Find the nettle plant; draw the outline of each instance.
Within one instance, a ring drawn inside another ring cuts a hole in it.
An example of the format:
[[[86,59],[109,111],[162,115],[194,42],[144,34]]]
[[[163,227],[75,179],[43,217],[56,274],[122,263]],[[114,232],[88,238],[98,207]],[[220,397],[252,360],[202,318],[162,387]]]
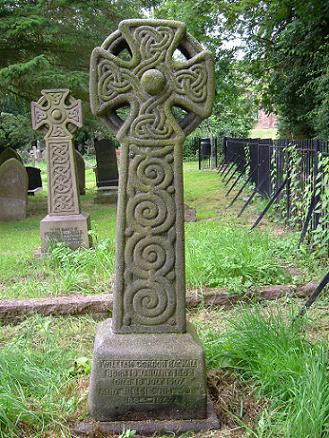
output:
[[[315,195],[317,199],[317,202],[314,213],[318,215],[318,225],[311,233],[311,241],[312,245],[317,251],[319,255],[327,255],[329,251],[329,177],[329,155],[321,152],[320,151],[318,161],[318,171],[315,188]]]
[[[315,164],[305,162],[307,158],[306,154],[299,150],[293,142],[283,149],[284,162],[283,169],[280,169],[279,149],[274,148],[271,160],[271,178],[273,191],[289,176],[288,182],[274,206],[274,212],[286,221],[288,225],[301,231],[314,195],[317,201],[313,214],[313,222],[308,229],[307,240],[320,257],[328,254],[329,244],[329,155],[318,151],[317,177],[314,183]],[[290,210],[288,216],[288,195],[289,199]]]

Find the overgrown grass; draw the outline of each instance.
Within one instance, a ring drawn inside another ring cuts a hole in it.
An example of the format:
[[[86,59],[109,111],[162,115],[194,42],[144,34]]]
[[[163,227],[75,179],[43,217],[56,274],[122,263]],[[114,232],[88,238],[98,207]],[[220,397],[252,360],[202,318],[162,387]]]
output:
[[[187,284],[193,287],[226,287],[235,292],[242,292],[251,287],[262,285],[287,283],[292,281],[291,276],[283,269],[283,259],[289,252],[283,252],[283,247],[290,247],[290,257],[294,251],[295,245],[293,239],[287,240],[275,239],[266,232],[259,232],[249,233],[246,228],[225,226],[215,222],[188,224],[187,229],[186,262]]]
[[[305,336],[306,326],[298,320],[293,325],[292,312],[274,311],[263,311],[258,307],[252,310],[245,311],[230,321],[228,330],[220,336],[216,332],[208,330],[199,332],[204,340],[207,355],[208,365],[211,369],[223,367],[238,372],[243,380],[254,387],[254,391],[260,402],[266,399],[267,407],[257,420],[252,436],[262,437],[307,438],[319,438],[329,436],[329,381],[328,370],[329,362],[327,342],[322,341],[312,345]]]
[[[89,318],[69,318],[65,320],[52,318],[33,317],[16,327],[0,328],[0,343],[1,347],[0,364],[0,438],[8,438],[21,436],[34,438],[49,436],[69,436],[67,419],[73,415],[79,415],[80,405],[84,403],[87,395],[86,388],[81,387],[81,380],[90,370],[90,359],[95,331],[95,322]]]
[[[302,250],[297,251],[297,242],[291,234],[275,235],[268,230],[268,225],[265,220],[261,227],[250,235],[248,229],[254,209],[252,206],[246,216],[241,219],[236,219],[236,209],[223,210],[228,201],[224,196],[225,190],[216,172],[210,171],[201,172],[197,170],[197,163],[184,163],[185,200],[188,205],[196,208],[198,222],[186,224],[186,255],[187,283],[188,287],[226,287],[235,292],[243,292],[247,287],[291,282],[291,278],[283,269],[284,264],[305,266],[307,271],[316,271],[320,265]],[[29,217],[24,221],[5,223],[0,223],[0,298],[30,298],[74,294],[91,294],[106,293],[111,290],[114,272],[115,220],[116,211],[114,206],[98,205],[93,202],[95,183],[93,171],[90,167],[87,171],[87,195],[82,197],[82,209],[90,213],[93,237],[98,237],[95,249],[72,252],[64,248],[57,248],[51,256],[43,259],[36,259],[34,254],[38,247],[40,238],[39,229],[40,220],[47,214],[46,193],[39,194],[34,198],[29,198]]]

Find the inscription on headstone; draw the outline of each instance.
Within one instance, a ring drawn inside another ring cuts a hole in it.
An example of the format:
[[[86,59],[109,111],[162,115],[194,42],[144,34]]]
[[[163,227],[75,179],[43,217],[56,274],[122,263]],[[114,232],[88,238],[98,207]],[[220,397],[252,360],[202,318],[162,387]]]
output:
[[[47,252],[50,244],[58,237],[58,242],[62,242],[73,249],[90,246],[90,238],[88,233],[90,226],[89,215],[81,212],[74,152],[72,141],[72,134],[77,128],[82,126],[81,102],[75,99],[69,94],[69,90],[43,90],[41,99],[36,103],[32,102],[32,117],[33,129],[44,131],[47,150],[48,180],[48,214],[40,223],[41,235],[41,252]],[[80,239],[77,238],[77,229]]]
[[[4,221],[11,220],[18,220],[26,218],[28,182],[28,176],[25,168],[20,161],[15,158],[10,158],[0,165],[0,220]]]
[[[101,421],[141,419],[191,419],[207,417],[207,391],[203,350],[192,326],[186,326],[185,302],[184,221],[182,156],[184,137],[194,130],[203,119],[210,115],[214,92],[214,74],[211,54],[187,33],[183,23],[163,20],[127,20],[120,23],[119,30],[108,37],[100,48],[93,50],[91,65],[91,104],[93,112],[103,118],[116,133],[121,145],[119,193],[117,223],[116,262],[116,283],[114,291],[113,321],[107,321],[99,327],[96,335],[89,401],[92,416]],[[177,122],[172,111],[174,106],[185,109],[188,116]],[[130,114],[126,120],[120,119],[117,109],[126,105],[130,106]],[[125,61],[116,55],[128,47],[132,55],[130,61]],[[177,48],[186,59],[178,62],[173,60],[173,53]]]

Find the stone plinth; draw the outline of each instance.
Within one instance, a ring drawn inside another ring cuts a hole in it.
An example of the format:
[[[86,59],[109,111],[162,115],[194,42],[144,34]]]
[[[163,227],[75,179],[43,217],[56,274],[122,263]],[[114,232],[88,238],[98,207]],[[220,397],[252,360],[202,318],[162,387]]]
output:
[[[125,335],[112,333],[112,320],[107,320],[98,327],[94,350],[94,364],[91,379],[89,400],[90,412],[95,419],[105,421],[109,419],[114,420],[175,419],[199,419],[207,417],[207,386],[203,351],[194,329],[189,325],[186,333],[141,334]]]
[[[81,213],[76,215],[54,216],[47,215],[40,223],[41,243],[41,251],[46,253],[50,245],[61,242],[72,249],[83,248],[89,248],[91,245],[91,239],[88,233],[90,226],[90,222],[89,215],[85,213]]]
[[[106,187],[99,187],[96,192],[96,197],[94,198],[94,202],[98,204],[115,204],[117,203],[118,195],[118,187],[113,186],[110,186]]]

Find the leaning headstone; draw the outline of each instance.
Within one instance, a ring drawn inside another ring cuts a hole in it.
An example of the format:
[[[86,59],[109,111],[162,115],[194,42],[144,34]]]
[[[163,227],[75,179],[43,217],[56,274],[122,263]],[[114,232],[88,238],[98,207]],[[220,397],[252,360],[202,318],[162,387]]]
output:
[[[10,158],[0,165],[0,221],[17,220],[26,219],[27,204],[28,176],[25,168],[20,161],[15,158]]]
[[[47,150],[48,180],[48,214],[40,223],[41,237],[41,252],[47,252],[51,244],[61,242],[73,249],[81,247],[89,248],[91,243],[89,233],[90,224],[89,215],[81,212],[73,144],[72,143],[72,134],[77,128],[82,126],[81,101],[73,98],[67,89],[61,90],[43,90],[41,100],[32,103],[32,117],[33,129],[45,132],[45,139]]]
[[[108,139],[104,139],[95,141],[94,145],[96,154],[96,159],[97,165],[95,169],[96,181],[97,189],[95,201],[97,203],[114,203],[117,201],[118,189],[118,177],[119,179],[116,152],[115,146],[112,141]]]
[[[214,74],[211,54],[187,33],[183,23],[163,20],[127,20],[120,23],[119,30],[106,39],[102,46],[93,51],[91,65],[91,105],[93,113],[103,118],[116,133],[121,144],[120,181],[117,222],[116,261],[116,282],[114,292],[113,318],[99,325],[96,336],[89,396],[90,413],[97,421],[97,431],[110,432],[118,429],[118,419],[122,427],[132,425],[141,434],[151,423],[142,420],[154,420],[151,425],[157,430],[157,419],[165,420],[169,430],[178,430],[183,421],[192,431],[218,427],[218,421],[210,416],[207,406],[207,388],[204,355],[201,344],[193,327],[186,323],[185,300],[184,221],[183,186],[183,145],[185,137],[195,129],[202,120],[210,115],[214,93]],[[171,112],[174,105],[185,109],[189,115],[178,123]],[[132,112],[126,121],[119,119],[116,109],[129,103]],[[124,61],[116,55],[128,45],[132,54],[131,61]],[[186,61],[173,61],[172,56],[177,47],[186,57]]]
[[[42,185],[41,170],[38,168],[28,166],[26,169],[28,176],[28,194],[32,196],[36,193],[42,191]]]
[[[19,154],[13,149],[10,147],[6,147],[2,153],[0,153],[0,166],[6,161],[13,158],[19,160],[22,164],[22,160]]]
[[[80,195],[85,195],[86,178],[85,175],[85,162],[83,157],[79,151],[75,150],[75,154],[76,166],[77,173],[79,185],[79,191]]]

